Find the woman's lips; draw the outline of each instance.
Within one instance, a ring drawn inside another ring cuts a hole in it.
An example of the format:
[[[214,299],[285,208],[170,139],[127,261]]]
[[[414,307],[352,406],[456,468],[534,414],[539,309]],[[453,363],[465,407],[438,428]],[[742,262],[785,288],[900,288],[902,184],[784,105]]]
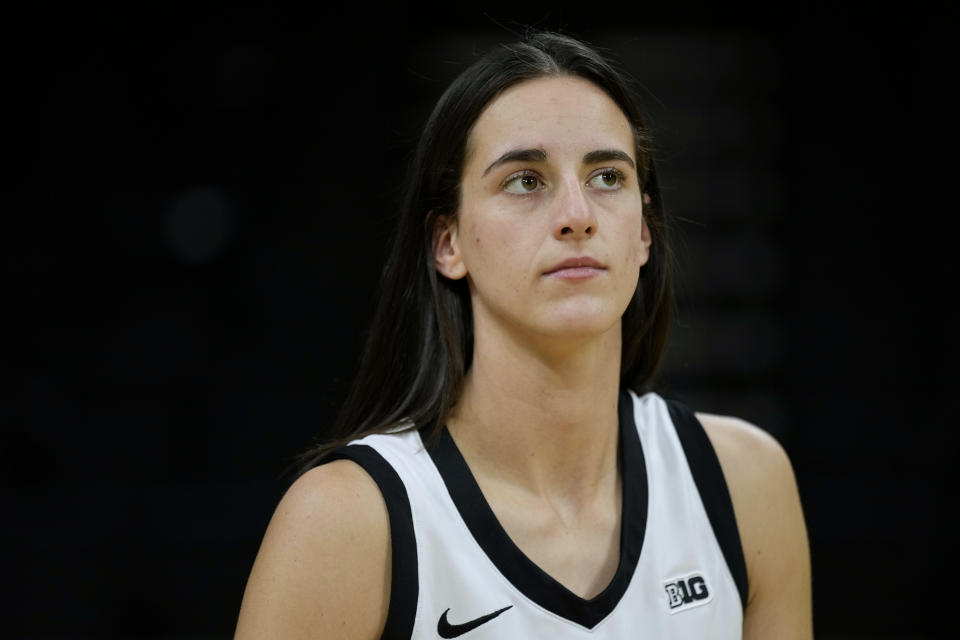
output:
[[[597,261],[589,257],[579,257],[567,259],[555,265],[546,271],[544,275],[548,277],[569,280],[579,280],[588,279],[596,276],[605,271],[605,267]]]

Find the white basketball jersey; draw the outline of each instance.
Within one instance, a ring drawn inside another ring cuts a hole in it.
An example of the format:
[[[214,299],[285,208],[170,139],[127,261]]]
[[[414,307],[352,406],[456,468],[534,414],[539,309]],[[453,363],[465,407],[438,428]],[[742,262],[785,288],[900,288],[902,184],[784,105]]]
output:
[[[623,479],[620,562],[615,576],[603,592],[588,601],[572,593],[529,560],[510,539],[497,520],[448,432],[444,429],[437,445],[425,450],[419,431],[367,436],[338,451],[337,457],[355,460],[376,480],[389,508],[393,557],[391,600],[383,638],[546,639],[682,638],[719,640],[741,638],[743,609],[747,592],[746,571],[730,498],[718,461],[702,427],[690,409],[651,392],[641,397],[625,390],[619,402],[621,470]]]

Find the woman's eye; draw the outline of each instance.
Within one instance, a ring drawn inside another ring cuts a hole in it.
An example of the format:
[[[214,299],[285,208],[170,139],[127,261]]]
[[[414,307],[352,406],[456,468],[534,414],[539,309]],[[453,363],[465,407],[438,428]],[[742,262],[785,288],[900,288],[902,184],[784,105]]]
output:
[[[589,184],[596,188],[604,190],[614,190],[622,187],[623,177],[622,173],[616,170],[609,169],[599,173],[589,180]]]
[[[543,185],[537,176],[530,174],[522,174],[508,180],[505,185],[505,192],[516,194],[524,194],[533,192],[539,189]]]

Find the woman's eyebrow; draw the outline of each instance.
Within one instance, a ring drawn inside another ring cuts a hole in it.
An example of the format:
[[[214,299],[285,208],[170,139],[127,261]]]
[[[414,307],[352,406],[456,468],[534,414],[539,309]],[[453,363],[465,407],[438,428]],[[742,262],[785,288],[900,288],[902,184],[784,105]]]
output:
[[[544,162],[548,156],[543,149],[537,149],[521,149],[508,151],[495,160],[484,172],[482,177],[484,177],[495,167],[510,162],[518,161],[525,162]]]
[[[489,165],[484,172],[482,177],[485,177],[494,167],[511,162],[545,162],[548,154],[542,149],[533,148],[513,150],[506,152]],[[615,149],[602,149],[591,151],[584,155],[582,162],[586,165],[617,160],[625,162],[635,169],[635,163],[628,153]]]
[[[625,162],[635,169],[635,164],[630,155],[620,150],[614,149],[603,149],[589,152],[583,156],[583,163],[585,165],[618,160]]]

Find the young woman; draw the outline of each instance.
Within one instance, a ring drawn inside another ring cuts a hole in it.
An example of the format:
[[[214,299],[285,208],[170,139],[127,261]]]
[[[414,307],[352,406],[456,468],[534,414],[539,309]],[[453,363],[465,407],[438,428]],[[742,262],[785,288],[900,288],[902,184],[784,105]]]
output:
[[[671,273],[667,229],[645,125],[624,80],[597,52],[568,37],[541,33],[488,54],[463,73],[445,92],[427,123],[413,164],[395,243],[384,273],[382,296],[356,382],[343,411],[335,441],[311,453],[307,470],[290,488],[273,516],[246,588],[237,630],[237,638],[712,638],[811,638],[812,632],[809,557],[804,522],[790,463],[779,445],[761,430],[734,418],[696,413],[649,390],[663,352],[671,305]]]

